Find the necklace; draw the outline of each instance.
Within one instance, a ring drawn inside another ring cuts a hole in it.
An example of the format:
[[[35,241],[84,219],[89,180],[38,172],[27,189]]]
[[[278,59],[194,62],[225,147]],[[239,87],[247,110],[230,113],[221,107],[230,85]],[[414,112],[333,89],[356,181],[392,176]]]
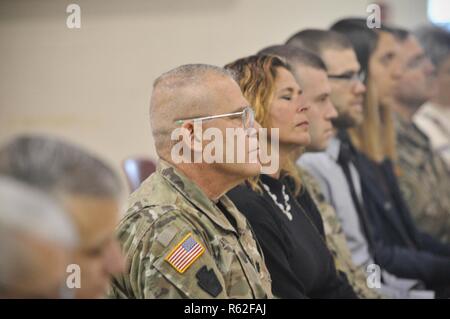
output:
[[[282,188],[282,193],[284,200],[285,205],[282,204],[278,202],[276,195],[275,195],[271,192],[269,187],[265,184],[261,182],[262,185],[265,190],[275,203],[285,215],[288,219],[290,222],[293,219],[291,211],[291,207],[289,203],[289,197],[286,192],[285,190],[285,186],[283,183]]]

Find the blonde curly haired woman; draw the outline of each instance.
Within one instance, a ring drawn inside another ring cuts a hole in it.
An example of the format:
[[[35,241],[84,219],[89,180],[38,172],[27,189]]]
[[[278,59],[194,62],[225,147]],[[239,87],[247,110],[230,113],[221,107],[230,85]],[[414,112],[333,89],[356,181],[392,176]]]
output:
[[[267,266],[271,275],[274,295],[281,298],[357,298],[344,275],[336,270],[333,258],[326,245],[322,220],[316,206],[305,188],[301,186],[301,182],[292,160],[292,152],[296,152],[300,146],[306,146],[310,141],[306,112],[308,108],[302,101],[302,92],[287,64],[275,56],[252,56],[235,61],[225,67],[236,72],[237,80],[245,97],[255,109],[255,118],[263,128],[269,129],[269,144],[274,136],[270,134],[270,129],[279,128],[279,153],[280,167],[276,173],[269,175],[263,174],[234,189],[227,194],[249,221],[262,248]]]

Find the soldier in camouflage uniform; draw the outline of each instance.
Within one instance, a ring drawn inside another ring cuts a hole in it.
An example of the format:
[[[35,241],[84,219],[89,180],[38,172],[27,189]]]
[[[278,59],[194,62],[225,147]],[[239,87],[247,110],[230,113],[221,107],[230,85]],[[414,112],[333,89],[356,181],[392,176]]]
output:
[[[259,173],[260,165],[238,164],[175,163],[169,161],[170,133],[172,123],[181,123],[188,129],[196,130],[188,123],[195,117],[231,113],[235,107],[248,105],[235,81],[221,68],[203,65],[187,65],[168,72],[155,82],[150,111],[152,130],[157,151],[161,158],[155,173],[149,177],[129,199],[127,214],[118,227],[118,235],[128,262],[128,267],[124,275],[118,276],[112,282],[111,296],[118,298],[272,298],[271,281],[261,252],[250,227],[245,218],[224,194],[230,189],[249,177]],[[224,131],[225,127],[246,126],[243,114],[242,120],[229,118],[216,119],[206,122]]]
[[[236,221],[236,228],[231,224],[216,204],[206,197],[204,193],[191,181],[169,164],[161,160],[156,173],[147,179],[136,192],[132,194],[129,200],[127,215],[120,224],[118,234],[130,267],[127,274],[113,281],[113,294],[118,297],[149,298],[264,298],[270,296],[270,278],[254,237],[245,217],[237,210],[232,202],[225,196],[220,199],[220,203]],[[183,273],[166,261],[172,251],[188,234],[204,247],[204,252]]]
[[[423,49],[413,35],[400,31],[406,35],[398,37],[398,42],[402,54],[397,57],[401,72],[396,82],[393,91],[393,103],[388,108],[395,111],[395,125],[397,137],[396,143],[398,160],[396,160],[398,179],[403,196],[419,229],[446,243],[450,243],[450,180],[449,172],[444,162],[433,150],[429,140],[413,122],[413,116],[423,103],[431,99],[434,93],[436,84],[433,79],[435,72],[434,68],[429,59],[424,54]]]
[[[366,281],[366,277],[364,273],[364,269],[356,267],[352,261],[351,253],[347,245],[346,239],[339,220],[332,206],[327,203],[320,189],[320,186],[313,176],[305,170],[299,167],[298,168],[299,172],[302,179],[302,183],[306,188],[315,202],[323,221],[327,245],[334,258],[335,264],[337,269],[345,273],[349,282],[358,296],[361,298],[371,299],[380,298],[382,297],[375,291],[368,288]]]
[[[427,137],[412,123],[400,117],[400,114],[396,120],[398,153],[399,177],[399,182],[404,197],[416,222],[417,226],[423,231],[430,234],[446,243],[450,243],[450,178],[449,173],[442,159],[433,152]]]

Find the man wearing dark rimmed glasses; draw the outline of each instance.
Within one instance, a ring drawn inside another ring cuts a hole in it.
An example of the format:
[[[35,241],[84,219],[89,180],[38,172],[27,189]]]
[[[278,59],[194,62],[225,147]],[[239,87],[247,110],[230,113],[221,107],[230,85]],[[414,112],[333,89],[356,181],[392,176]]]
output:
[[[391,106],[395,113],[397,140],[398,166],[402,173],[399,178],[402,193],[419,228],[446,243],[450,243],[450,189],[449,172],[442,158],[432,149],[432,145],[422,130],[412,122],[416,111],[436,93],[435,68],[414,35],[405,30],[398,30],[398,42],[401,48],[402,53],[399,58],[402,69],[402,74],[395,88],[394,102]],[[450,45],[446,44],[447,48],[450,53]],[[450,35],[447,35],[447,40],[450,41]],[[435,121],[434,125],[438,126]]]
[[[254,120],[253,112],[230,73],[218,67],[200,64],[181,66],[164,74],[155,81],[150,108],[150,119],[156,150],[160,158],[157,169],[129,199],[127,214],[117,230],[130,265],[125,274],[113,280],[113,296],[120,298],[266,298],[272,296],[270,278],[258,245],[245,218],[224,194],[248,178],[259,174],[261,167],[258,161],[249,161],[258,148],[251,149],[257,139],[256,130],[259,126]],[[235,162],[227,160],[227,144],[235,142],[227,140],[226,129],[236,129],[237,137],[244,140],[245,162]],[[210,129],[221,133],[223,139],[215,144],[218,160],[211,162],[202,158],[204,150],[211,141],[202,134]],[[182,157],[195,160],[178,161],[174,159],[174,148],[179,144]]]
[[[341,128],[346,129],[350,127],[354,127],[362,123],[363,117],[363,100],[366,89],[364,83],[366,75],[359,65],[355,52],[350,42],[338,34],[331,31],[313,30],[302,31],[291,37],[287,42],[287,44],[307,49],[321,56],[324,61],[331,61],[334,63],[326,63],[328,70],[328,77],[330,81],[331,89],[330,97],[334,105],[338,112],[338,117],[333,119],[333,125],[337,128]]]

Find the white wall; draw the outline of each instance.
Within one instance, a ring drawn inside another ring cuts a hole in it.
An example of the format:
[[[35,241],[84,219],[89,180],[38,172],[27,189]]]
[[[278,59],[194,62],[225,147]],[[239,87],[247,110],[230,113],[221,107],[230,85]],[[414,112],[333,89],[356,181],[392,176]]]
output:
[[[181,64],[200,62],[221,65],[243,56],[251,54],[265,46],[283,42],[291,34],[305,27],[327,28],[336,19],[347,16],[366,16],[367,0],[334,1],[330,0],[133,0],[126,1],[111,0],[1,0],[0,8],[0,144],[19,132],[47,132],[64,136],[98,152],[117,167],[122,159],[130,155],[143,155],[155,157],[148,121],[147,111],[152,82],[159,74]],[[426,0],[395,0],[386,2],[391,8],[390,20],[401,26],[413,27],[426,22]],[[66,27],[66,5],[77,2],[81,8],[82,29],[71,30]]]

